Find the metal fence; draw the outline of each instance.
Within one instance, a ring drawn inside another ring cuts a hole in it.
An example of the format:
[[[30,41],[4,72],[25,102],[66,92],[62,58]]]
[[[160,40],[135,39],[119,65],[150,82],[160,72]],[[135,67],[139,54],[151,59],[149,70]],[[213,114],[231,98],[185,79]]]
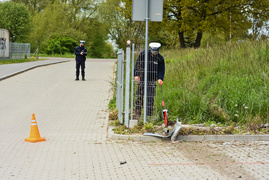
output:
[[[30,43],[10,43],[10,59],[18,59],[27,58],[31,56],[30,53]]]
[[[130,120],[141,120],[145,123],[149,120],[156,120],[158,115],[156,105],[156,89],[158,77],[158,62],[159,58],[156,56],[152,56],[152,54],[148,53],[147,79],[147,83],[144,82],[145,78],[145,52],[144,50],[136,52],[135,45],[136,44],[132,44],[132,52],[130,45],[126,49],[126,58],[123,50],[121,48],[118,52],[117,73],[117,82],[116,103],[116,107],[118,110],[118,116],[120,123],[125,125],[126,127],[130,127]],[[139,78],[135,80],[135,76]]]
[[[0,58],[5,59],[20,59],[27,58],[31,57],[30,52],[30,43],[16,43],[10,42],[9,45],[9,51],[5,49],[0,49]],[[7,52],[8,54],[8,55],[6,54]]]

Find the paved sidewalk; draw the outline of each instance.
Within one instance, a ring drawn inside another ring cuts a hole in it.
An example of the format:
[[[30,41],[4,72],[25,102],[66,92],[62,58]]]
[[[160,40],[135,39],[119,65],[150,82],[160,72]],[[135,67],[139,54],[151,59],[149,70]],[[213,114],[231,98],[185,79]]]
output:
[[[0,81],[0,179],[6,180],[10,179],[25,180],[43,180],[95,179],[99,180],[108,179],[161,180],[218,179],[269,179],[269,141],[249,142],[179,142],[175,143],[167,142],[137,142],[121,140],[113,140],[107,137],[108,121],[108,115],[107,106],[111,97],[111,84],[115,67],[115,60],[87,60],[86,67],[86,81],[74,81],[75,75],[75,62],[73,61],[36,68]],[[29,137],[31,118],[31,113],[35,113],[37,122],[41,136],[46,138],[45,142],[33,143],[25,142],[24,138]]]
[[[0,65],[0,81],[2,80],[18,74],[35,68],[48,65],[60,63],[65,62],[72,60],[71,58],[44,58],[49,60],[44,60],[31,62],[17,63],[12,64],[8,64]]]

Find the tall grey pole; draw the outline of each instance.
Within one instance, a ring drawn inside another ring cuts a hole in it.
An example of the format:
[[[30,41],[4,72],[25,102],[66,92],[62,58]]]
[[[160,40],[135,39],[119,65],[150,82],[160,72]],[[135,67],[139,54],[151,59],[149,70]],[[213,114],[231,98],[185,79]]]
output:
[[[123,107],[124,91],[124,50],[120,50],[122,51],[121,60],[121,90],[120,94],[121,98],[120,104],[121,104],[120,108],[121,106],[120,114],[121,112],[121,119],[119,119],[122,125],[123,123]]]
[[[134,52],[135,47],[135,43],[132,43],[132,64],[131,73],[132,71],[131,76],[131,120],[133,120],[133,96],[134,82],[134,56],[135,50]]]
[[[148,25],[149,17],[148,0],[146,0],[145,8],[146,10],[146,14],[145,12],[146,16],[145,18],[146,22],[146,27],[145,44],[145,70],[144,70],[145,72],[144,79],[145,77],[144,82],[144,124],[148,121],[146,120],[147,104],[147,74],[148,66],[147,68],[148,62]]]
[[[121,59],[120,54],[121,56],[121,52],[119,49],[117,53],[118,58],[117,63],[118,61],[117,66],[117,87],[116,102],[116,107],[118,110],[119,112],[120,102],[120,78],[121,80],[120,75],[120,66],[121,62],[120,61]]]
[[[121,49],[120,49],[117,54],[118,54],[118,65],[117,74],[118,72],[117,79],[117,100],[116,104],[118,109],[118,117],[121,125],[122,123],[123,125],[123,114],[122,116],[123,110],[123,82],[124,71],[123,73],[124,67],[123,61],[124,59],[124,51]]]
[[[130,45],[127,45],[126,52],[126,73],[125,78],[126,76],[125,81],[125,123],[124,123],[126,127],[129,127],[129,101],[130,85]]]

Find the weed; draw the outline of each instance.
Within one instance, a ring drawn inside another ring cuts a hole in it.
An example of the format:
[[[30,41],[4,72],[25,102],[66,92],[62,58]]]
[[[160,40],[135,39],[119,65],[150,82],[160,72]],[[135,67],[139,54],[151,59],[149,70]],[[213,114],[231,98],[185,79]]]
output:
[[[127,135],[131,133],[131,131],[125,126],[122,125],[118,126],[112,129],[113,130],[115,134],[122,134]]]
[[[116,109],[117,110],[113,110],[113,111],[109,113],[109,120],[114,120],[112,121],[117,120],[118,120],[118,110]]]
[[[144,127],[142,129],[143,131],[148,132],[156,132],[156,126],[153,125],[153,123],[148,123],[144,124]]]
[[[115,121],[111,121],[110,124],[112,126],[120,126],[120,124],[119,120],[113,120]]]

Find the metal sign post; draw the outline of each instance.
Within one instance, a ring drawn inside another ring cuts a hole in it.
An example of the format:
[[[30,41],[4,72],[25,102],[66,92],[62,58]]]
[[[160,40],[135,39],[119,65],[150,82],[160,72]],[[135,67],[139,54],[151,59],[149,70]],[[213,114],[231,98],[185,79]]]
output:
[[[146,122],[147,106],[147,78],[148,62],[148,22],[149,18],[148,13],[148,0],[146,0],[145,4],[146,10],[145,14],[146,26],[145,43],[145,68],[144,72],[145,70],[144,84],[145,82],[144,87],[144,125],[147,121]]]
[[[132,3],[132,20],[135,21],[146,21],[145,44],[145,70],[144,91],[144,123],[146,123],[147,107],[147,85],[148,57],[148,21],[156,21],[160,22],[162,21],[163,13],[163,0],[133,0]]]

